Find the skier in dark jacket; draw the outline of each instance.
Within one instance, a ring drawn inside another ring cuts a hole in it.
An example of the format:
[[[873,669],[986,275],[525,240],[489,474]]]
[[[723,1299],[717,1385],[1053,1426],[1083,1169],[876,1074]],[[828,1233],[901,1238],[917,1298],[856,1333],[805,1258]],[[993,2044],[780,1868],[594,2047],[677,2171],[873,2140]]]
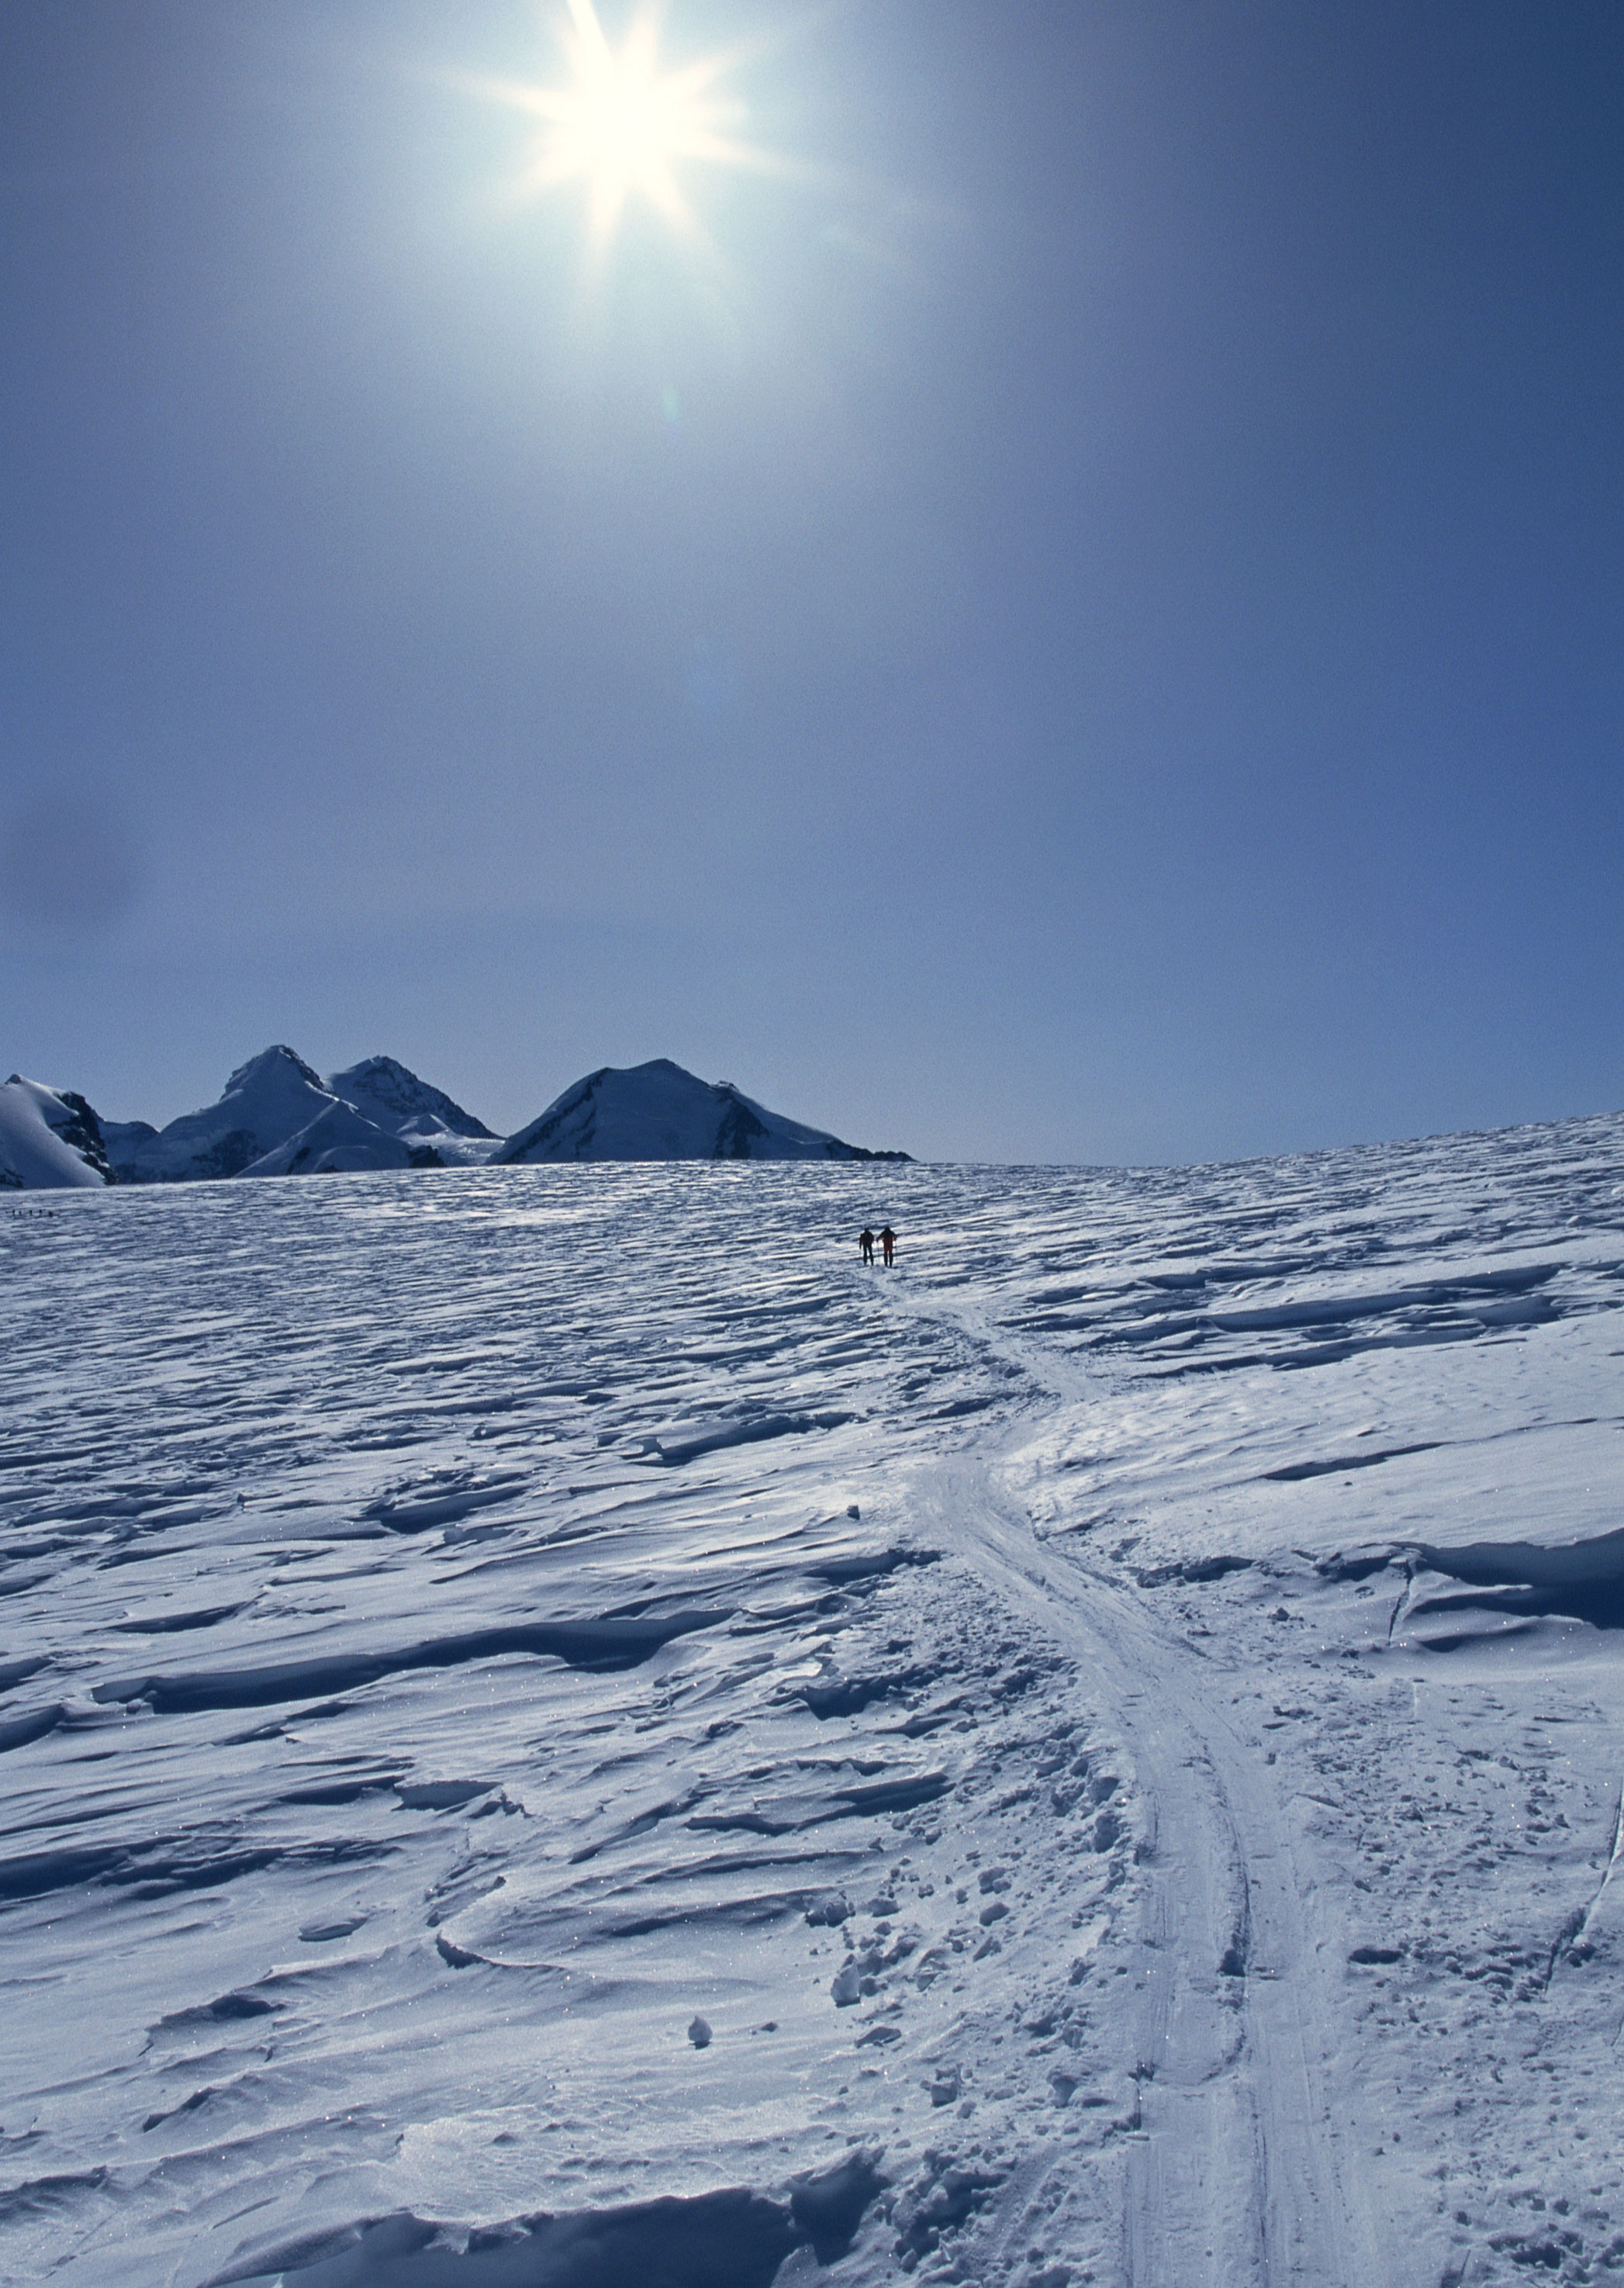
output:
[[[874,1252],[875,1233],[866,1227],[860,1235],[860,1261],[865,1264],[872,1265],[874,1260]]]
[[[896,1235],[891,1227],[884,1226],[878,1235],[882,1245],[883,1267],[892,1267]]]

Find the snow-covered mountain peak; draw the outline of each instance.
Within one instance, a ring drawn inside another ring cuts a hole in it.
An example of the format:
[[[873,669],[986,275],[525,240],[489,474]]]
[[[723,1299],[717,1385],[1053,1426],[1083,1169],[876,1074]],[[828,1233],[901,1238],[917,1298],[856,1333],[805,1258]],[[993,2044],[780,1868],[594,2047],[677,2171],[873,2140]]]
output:
[[[872,1152],[767,1109],[729,1084],[708,1084],[667,1058],[659,1058],[630,1069],[600,1068],[567,1089],[534,1122],[508,1140],[494,1158],[500,1164],[590,1160],[661,1161],[677,1159],[863,1160],[906,1158],[907,1155]]]
[[[326,1078],[322,1084],[329,1092],[397,1135],[431,1136],[443,1133],[490,1140],[494,1132],[460,1105],[392,1057],[376,1054]]]
[[[131,1157],[117,1162],[117,1174],[124,1181],[174,1181],[234,1176],[305,1128],[337,1101],[313,1069],[286,1045],[275,1045],[234,1070],[218,1103],[178,1117],[151,1139],[134,1137]]]
[[[503,1142],[461,1105],[393,1057],[375,1054],[324,1078],[287,1044],[273,1044],[232,1070],[219,1100],[155,1129],[142,1121],[101,1124],[81,1098],[14,1079],[8,1086],[36,1094],[12,1103],[9,1131],[33,1135],[5,1160],[11,1183],[77,1181],[53,1141],[78,1122],[67,1148],[75,1165],[92,1170],[91,1181],[169,1182],[275,1174],[503,1162],[722,1160],[904,1161],[905,1153],[870,1151],[767,1108],[730,1082],[708,1083],[663,1056],[629,1069],[601,1067],[563,1092],[538,1119]]]
[[[265,1048],[231,1073],[222,1095],[257,1093],[263,1090],[296,1086],[331,1094],[319,1075],[289,1046],[280,1044]]]
[[[76,1092],[55,1090],[13,1072],[0,1090],[0,1188],[59,1188],[104,1185],[111,1180],[107,1156],[98,1116],[86,1100]]]
[[[448,1097],[389,1057],[373,1057],[326,1081],[289,1046],[280,1043],[264,1050],[232,1072],[218,1103],[183,1116],[156,1132],[141,1123],[120,1124],[109,1135],[117,1180],[129,1182],[174,1181],[235,1176],[388,1169],[482,1157],[491,1132]]]

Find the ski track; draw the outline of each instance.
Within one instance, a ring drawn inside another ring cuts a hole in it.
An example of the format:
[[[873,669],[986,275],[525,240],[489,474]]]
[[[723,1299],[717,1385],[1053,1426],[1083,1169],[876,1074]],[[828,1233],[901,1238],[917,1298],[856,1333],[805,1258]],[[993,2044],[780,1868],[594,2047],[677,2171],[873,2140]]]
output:
[[[725,2288],[835,2280],[1345,2288],[1624,2277],[1617,2068],[1624,2000],[1619,1658],[1624,1119],[1216,1169],[1137,1172],[796,1166],[479,1169],[61,1196],[51,1216],[0,1219],[9,1324],[1,1442],[0,2278],[493,2288],[662,2279],[663,2248]],[[903,1234],[896,1273],[860,1271],[852,1235],[878,1216]],[[1529,1563],[1527,1544],[1592,1544],[1573,1561]]]

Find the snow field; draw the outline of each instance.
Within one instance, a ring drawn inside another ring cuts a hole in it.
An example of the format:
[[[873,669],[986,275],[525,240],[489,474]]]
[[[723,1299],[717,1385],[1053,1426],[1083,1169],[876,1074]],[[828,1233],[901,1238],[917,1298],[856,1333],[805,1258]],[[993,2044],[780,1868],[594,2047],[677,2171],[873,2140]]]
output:
[[[827,1167],[510,1168],[63,1195],[54,1219],[0,1225],[8,1295],[0,1720],[7,2010],[0,2019],[0,2265],[7,2280],[440,2284],[940,2279],[993,2284],[1600,2280],[1624,2268],[1616,2166],[1623,1703],[1608,1598],[1618,1594],[1624,1123],[1600,1121],[1226,1170],[1138,1173]],[[859,1270],[854,1232],[887,1217],[904,1238],[895,1274]],[[1595,1545],[1539,1582],[1517,1543]]]

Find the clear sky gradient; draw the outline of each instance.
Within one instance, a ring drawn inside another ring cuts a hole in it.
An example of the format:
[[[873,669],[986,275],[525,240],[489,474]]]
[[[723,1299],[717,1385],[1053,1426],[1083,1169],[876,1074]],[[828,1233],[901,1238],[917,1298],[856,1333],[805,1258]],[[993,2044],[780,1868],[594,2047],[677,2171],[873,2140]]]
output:
[[[596,252],[581,183],[526,192],[540,123],[477,83],[566,83],[554,9],[523,0],[14,0],[0,8],[0,1060],[124,1116],[162,1121],[217,1094],[230,1066],[280,1038],[326,1069],[392,1052],[507,1132],[585,1069],[663,1054],[860,1141],[944,1157],[1097,1161],[1204,1159],[1551,1116],[1624,1103],[1624,10],[1599,0],[669,0],[661,52],[672,63],[738,49],[721,83],[772,171],[678,163],[694,233],[635,201]]]

